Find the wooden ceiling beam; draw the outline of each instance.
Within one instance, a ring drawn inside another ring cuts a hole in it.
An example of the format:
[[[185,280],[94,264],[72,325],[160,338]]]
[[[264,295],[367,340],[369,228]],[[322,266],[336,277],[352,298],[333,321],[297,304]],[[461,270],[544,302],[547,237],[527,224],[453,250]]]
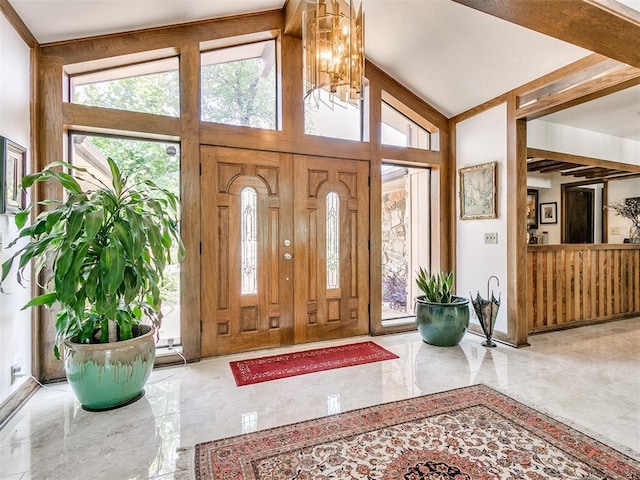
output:
[[[640,68],[623,65],[606,74],[578,84],[573,87],[560,92],[543,97],[536,101],[530,104],[526,104],[518,108],[516,112],[517,118],[524,118],[531,119],[573,106],[584,102],[591,98],[601,96],[603,91],[618,91],[632,85],[640,83]]]
[[[607,176],[602,180],[604,180],[608,181],[621,180],[625,180],[629,179],[640,178],[640,173],[636,173],[632,174],[628,173],[623,173],[625,174],[618,174]]]
[[[541,173],[548,173],[560,171],[579,166],[574,163],[564,162],[554,162],[554,164],[548,167],[544,167],[539,170],[537,170]]]
[[[551,167],[559,163],[553,160],[543,159],[538,159],[531,161],[527,161],[527,171],[539,171],[545,168]]]
[[[597,167],[636,173],[640,173],[640,165],[630,164],[621,162],[617,162],[590,157],[551,151],[541,149],[527,148],[527,158],[535,157],[539,157],[562,162],[573,163],[577,165]]]
[[[618,2],[608,1],[606,6],[587,0],[491,0],[452,0],[458,3],[507,21],[620,61],[640,69],[640,15],[628,8],[623,14],[617,9],[610,8]]]

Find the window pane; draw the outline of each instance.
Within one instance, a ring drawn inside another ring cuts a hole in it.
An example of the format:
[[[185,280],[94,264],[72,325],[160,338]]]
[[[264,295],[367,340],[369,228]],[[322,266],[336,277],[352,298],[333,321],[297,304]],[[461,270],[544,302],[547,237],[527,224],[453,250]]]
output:
[[[72,164],[85,168],[106,183],[110,182],[111,174],[106,158],[112,158],[124,174],[136,182],[149,180],[179,196],[180,175],[180,160],[179,143],[146,141],[137,139],[95,136],[75,133],[72,136]],[[178,263],[165,266],[164,280],[161,286],[163,319],[159,335],[158,347],[177,346],[181,344],[180,318],[180,265]],[[177,259],[177,246],[171,255],[173,259]]]
[[[180,107],[178,61],[177,57],[168,59],[106,70],[94,73],[73,76],[70,81],[71,89],[70,99],[73,103],[176,117],[180,115]]]
[[[331,192],[327,195],[326,202],[326,266],[327,288],[340,288],[339,277],[339,198],[337,192]]]
[[[384,164],[382,169],[382,326],[413,322],[413,298],[420,294],[415,285],[415,272],[420,265],[428,269],[430,265],[430,169],[420,169]]]
[[[382,127],[381,131],[383,144],[410,147],[428,150],[431,149],[431,134],[426,130],[384,102],[382,102]]]
[[[242,271],[241,278],[241,294],[253,294],[257,293],[257,233],[256,229],[257,221],[257,192],[252,188],[248,187],[242,190],[241,195],[241,253],[242,251],[241,266]]]
[[[319,89],[309,96],[304,102],[305,130],[305,134],[359,141],[362,139],[361,129],[361,110],[359,106],[351,103],[342,102],[335,96],[331,99],[329,93],[322,89]]]
[[[211,122],[267,129],[276,129],[276,80],[275,57],[275,41],[267,41],[201,53],[201,120]]]

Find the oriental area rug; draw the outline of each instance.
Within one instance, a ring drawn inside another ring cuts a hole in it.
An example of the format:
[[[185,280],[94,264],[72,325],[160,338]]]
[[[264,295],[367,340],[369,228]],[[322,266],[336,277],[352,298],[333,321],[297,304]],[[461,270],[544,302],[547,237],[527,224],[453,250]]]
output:
[[[236,382],[238,386],[246,385],[315,372],[381,361],[398,358],[398,356],[390,352],[373,342],[363,342],[326,348],[315,349],[238,361],[230,362],[230,366]]]
[[[640,479],[640,462],[568,426],[483,385],[478,385],[366,408],[272,429],[195,445],[195,471],[197,480],[283,480],[287,479],[306,480],[477,480],[520,479],[524,480],[569,479],[597,480]]]

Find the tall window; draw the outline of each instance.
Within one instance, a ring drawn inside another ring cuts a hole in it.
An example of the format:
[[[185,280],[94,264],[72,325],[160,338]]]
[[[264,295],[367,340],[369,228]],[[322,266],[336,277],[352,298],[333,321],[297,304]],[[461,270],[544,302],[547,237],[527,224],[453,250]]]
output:
[[[72,102],[84,105],[178,117],[180,113],[180,106],[178,61],[176,57],[126,66],[106,69],[95,72],[70,75],[70,98]]]
[[[439,151],[439,129],[419,114],[396,99],[383,90],[382,94],[381,115],[381,140],[383,144],[390,145],[436,151]]]
[[[106,158],[112,158],[123,173],[133,182],[142,182],[150,179],[159,186],[179,196],[180,187],[180,145],[176,143],[108,136],[98,136],[85,133],[74,132],[71,136],[72,163],[79,167],[85,168],[105,183],[110,183],[111,174]],[[165,266],[163,282],[161,286],[163,320],[159,335],[158,347],[179,346],[181,342],[180,311],[180,265],[177,261],[177,246],[175,251],[171,252],[171,256],[176,263]],[[86,188],[95,188],[95,185],[82,185]]]
[[[339,288],[339,234],[339,198],[337,192],[331,192],[327,195],[326,202],[326,268],[327,288]]]
[[[381,169],[382,181],[382,233],[382,325],[387,326],[414,322],[412,299],[419,294],[415,285],[415,273],[419,266],[430,268],[430,170],[407,167],[399,165],[383,164]]]
[[[276,113],[276,67],[275,40],[261,42],[203,52],[201,56],[201,120],[211,122],[273,130],[277,128]]]
[[[257,195],[256,190],[250,187],[245,187],[241,193],[241,250],[242,254],[241,261],[241,294],[253,294],[257,293],[257,207]]]

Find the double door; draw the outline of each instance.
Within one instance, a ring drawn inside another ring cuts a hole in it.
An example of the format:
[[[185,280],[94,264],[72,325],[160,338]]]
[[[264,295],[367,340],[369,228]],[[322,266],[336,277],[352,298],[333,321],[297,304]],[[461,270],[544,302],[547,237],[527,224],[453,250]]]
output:
[[[368,163],[359,161],[205,146],[201,149],[202,281],[202,353],[205,357],[271,347],[365,334],[369,332]]]

